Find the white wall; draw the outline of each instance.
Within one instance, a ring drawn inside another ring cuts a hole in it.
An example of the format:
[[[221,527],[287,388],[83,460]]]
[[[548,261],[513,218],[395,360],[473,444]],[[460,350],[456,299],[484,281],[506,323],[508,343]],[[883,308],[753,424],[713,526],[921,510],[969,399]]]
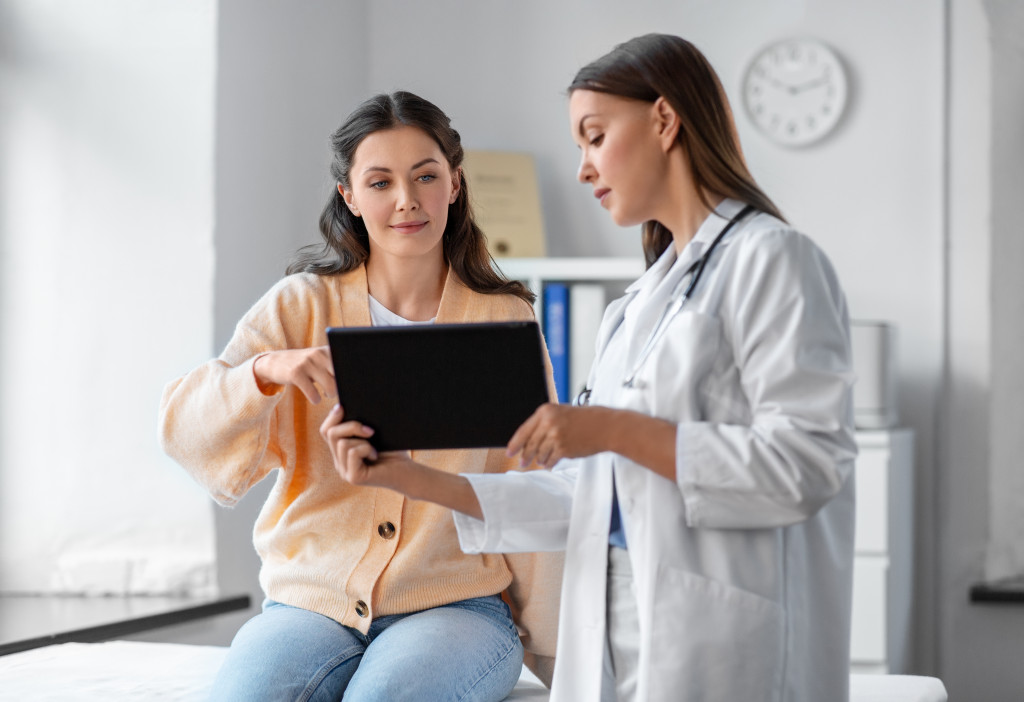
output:
[[[1024,607],[969,603],[965,592],[984,577],[993,578],[1024,571],[1021,553],[1024,489],[1020,483],[1022,378],[1019,348],[1024,326],[1020,270],[1024,260],[1020,231],[1021,133],[1024,110],[1020,37],[1024,31],[1024,8],[1015,0],[950,3],[949,213],[947,387],[938,447],[940,563],[937,572],[940,595],[936,610],[939,669],[953,699],[1017,701],[1024,689]]]
[[[164,381],[208,356],[212,337],[213,264],[212,205],[214,3],[210,0],[82,3],[74,0],[3,0],[0,5],[0,247],[0,591],[157,591],[213,586],[213,514],[207,497],[158,449],[154,419]]]
[[[1021,128],[1024,111],[1024,43],[1020,38],[1024,25],[1024,4],[1014,0],[985,0],[992,42],[991,72],[992,98],[991,202],[992,230],[992,318],[1001,322],[992,325],[992,360],[993,368],[991,440],[992,444],[990,492],[991,505],[990,542],[986,571],[991,578],[1020,575],[1024,570],[1024,434],[1020,429],[1024,392],[1024,365],[1020,361],[1024,344],[1024,241],[1021,224],[1024,219],[1024,201],[1020,196],[1020,186],[1024,181],[1024,132]]]

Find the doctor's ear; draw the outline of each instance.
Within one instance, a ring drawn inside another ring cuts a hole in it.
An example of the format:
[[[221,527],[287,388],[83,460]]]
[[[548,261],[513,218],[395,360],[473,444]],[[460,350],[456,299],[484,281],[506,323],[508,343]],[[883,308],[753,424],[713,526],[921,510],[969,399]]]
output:
[[[359,217],[361,216],[359,211],[352,198],[352,193],[348,191],[344,190],[343,186],[339,183],[337,186],[337,190],[339,194],[343,199],[346,205],[355,217]]]
[[[655,129],[661,145],[664,151],[669,151],[676,142],[680,127],[680,119],[678,113],[664,97],[658,97],[653,106]]]

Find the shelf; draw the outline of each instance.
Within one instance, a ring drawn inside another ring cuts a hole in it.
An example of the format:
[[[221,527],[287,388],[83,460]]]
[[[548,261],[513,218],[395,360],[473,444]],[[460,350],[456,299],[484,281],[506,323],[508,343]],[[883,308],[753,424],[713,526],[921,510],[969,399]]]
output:
[[[604,280],[632,280],[640,277],[646,269],[642,258],[612,257],[564,257],[560,258],[501,258],[495,259],[497,265],[506,276],[520,280],[557,280],[561,281]]]
[[[1024,604],[1024,575],[988,582],[979,583],[972,586],[970,590],[970,601],[976,603],[1007,603]]]

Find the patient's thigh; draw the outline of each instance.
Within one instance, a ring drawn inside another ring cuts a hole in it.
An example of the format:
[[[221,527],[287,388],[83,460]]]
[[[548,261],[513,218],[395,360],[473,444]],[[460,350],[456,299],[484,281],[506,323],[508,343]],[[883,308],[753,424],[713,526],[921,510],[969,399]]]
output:
[[[365,647],[365,638],[327,617],[307,610],[267,601],[262,612],[241,627],[232,642],[224,663],[217,676],[211,696],[211,700],[259,700],[269,702],[279,700],[316,702],[340,700],[349,680],[358,666]]]
[[[492,702],[502,700],[512,691],[522,671],[523,648],[508,608],[498,595],[471,599],[407,615],[387,625],[368,647],[346,693],[345,700],[357,702],[446,702],[458,700],[465,702]]]

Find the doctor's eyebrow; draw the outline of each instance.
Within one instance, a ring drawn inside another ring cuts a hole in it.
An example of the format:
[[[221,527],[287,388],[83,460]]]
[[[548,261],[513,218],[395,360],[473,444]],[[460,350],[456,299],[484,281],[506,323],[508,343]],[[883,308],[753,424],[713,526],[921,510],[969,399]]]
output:
[[[585,127],[585,123],[588,119],[597,117],[598,115],[594,113],[589,113],[582,116],[578,122],[577,129],[578,133],[582,138],[584,135]]]
[[[363,170],[363,174],[374,172],[381,172],[389,174],[392,173],[392,169],[382,166],[369,166]],[[412,171],[417,169],[429,163],[440,164],[434,157],[429,157],[412,165],[409,170]]]

